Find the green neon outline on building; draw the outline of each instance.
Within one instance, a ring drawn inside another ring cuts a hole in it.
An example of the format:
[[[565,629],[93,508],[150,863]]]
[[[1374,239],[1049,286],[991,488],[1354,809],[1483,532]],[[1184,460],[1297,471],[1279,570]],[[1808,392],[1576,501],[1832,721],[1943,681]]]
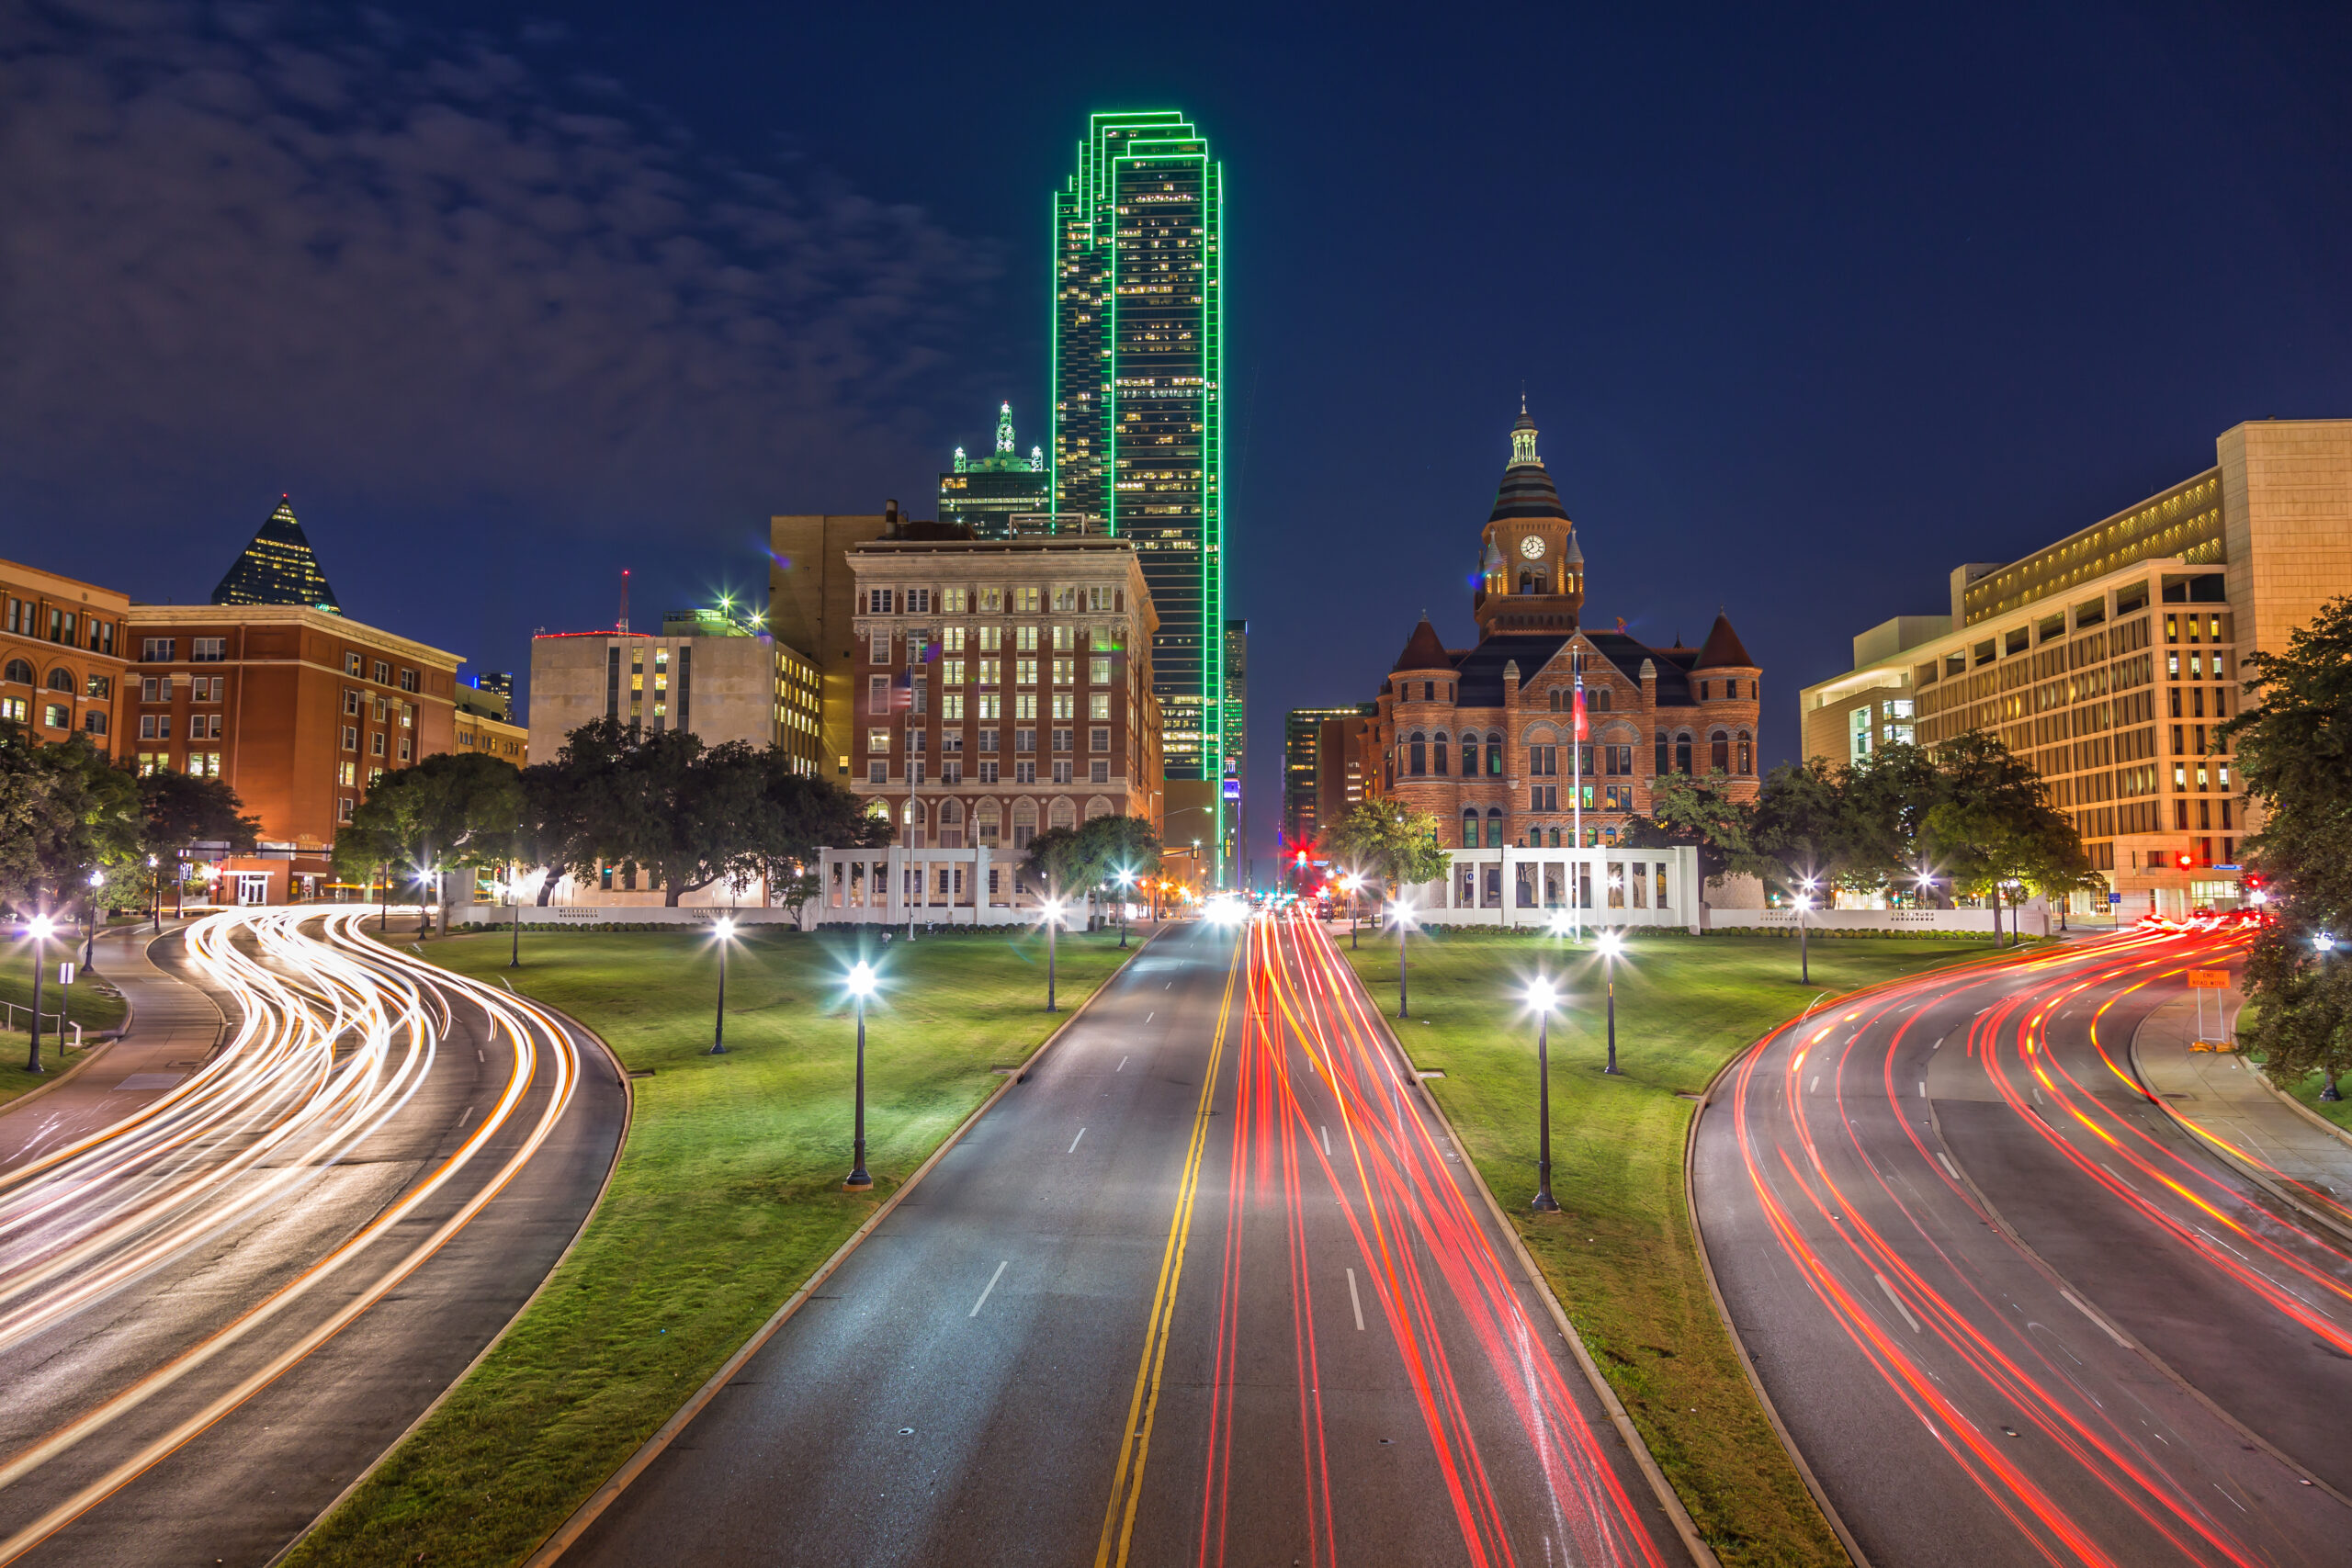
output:
[[[1226,358],[1222,320],[1223,169],[1196,129],[1180,110],[1095,112],[1078,148],[1076,169],[1054,197],[1049,346],[1052,382],[1051,510],[1101,513],[1114,535],[1128,535],[1130,519],[1122,516],[1119,436],[1123,382],[1144,379],[1123,374],[1122,355],[1138,351],[1121,338],[1120,269],[1123,249],[1115,203],[1123,172],[1165,168],[1185,170],[1184,182],[1198,193],[1197,423],[1200,468],[1196,482],[1197,623],[1170,615],[1179,596],[1168,592],[1162,626],[1193,641],[1190,660],[1155,657],[1156,689],[1162,699],[1189,698],[1197,704],[1197,750],[1170,759],[1170,777],[1204,779],[1210,784],[1212,824],[1208,843],[1223,846],[1226,817],[1221,784],[1227,754],[1223,648],[1224,401]],[[1198,685],[1173,686],[1159,672],[1184,662],[1197,663]],[[1165,569],[1148,562],[1157,596],[1177,585]]]

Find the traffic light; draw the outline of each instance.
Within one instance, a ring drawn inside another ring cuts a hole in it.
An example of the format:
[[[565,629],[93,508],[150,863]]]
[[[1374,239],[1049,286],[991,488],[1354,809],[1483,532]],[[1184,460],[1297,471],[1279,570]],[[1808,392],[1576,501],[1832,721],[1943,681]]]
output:
[[[2180,868],[2185,869],[2190,868],[2194,863],[2192,855],[2183,852],[2177,858],[2177,863]]]

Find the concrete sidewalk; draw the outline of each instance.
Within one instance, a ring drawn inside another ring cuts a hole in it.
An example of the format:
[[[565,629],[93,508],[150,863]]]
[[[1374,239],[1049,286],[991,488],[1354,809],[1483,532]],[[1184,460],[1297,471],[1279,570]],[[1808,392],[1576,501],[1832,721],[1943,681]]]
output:
[[[2278,1186],[2280,1178],[2316,1188],[2344,1204],[2352,1205],[2352,1139],[2270,1088],[2255,1065],[2232,1052],[2191,1052],[2188,1045],[2197,1035],[2197,1003],[2186,994],[2153,1010],[2134,1033],[2130,1051],[2133,1067],[2175,1119],[2249,1178],[2349,1240],[2352,1233],[2340,1217],[2322,1214]],[[2243,998],[2235,990],[2212,993],[2205,1004],[2207,1039],[2230,1040]],[[2222,1026],[2216,1028],[2216,998]]]
[[[142,927],[99,936],[96,976],[119,988],[132,1008],[126,1035],[85,1062],[69,1081],[19,1099],[0,1111],[0,1171],[9,1170],[107,1126],[175,1086],[203,1062],[224,1034],[223,1012],[202,989],[157,966],[147,954],[151,942],[163,944],[174,957],[181,945],[175,930],[157,937]]]

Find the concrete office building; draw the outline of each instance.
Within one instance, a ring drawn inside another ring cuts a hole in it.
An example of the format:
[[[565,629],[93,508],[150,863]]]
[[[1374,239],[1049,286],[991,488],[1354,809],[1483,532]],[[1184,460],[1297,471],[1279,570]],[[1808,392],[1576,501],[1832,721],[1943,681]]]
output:
[[[2352,588],[2352,420],[2246,422],[2218,436],[2214,465],[2012,563],[1962,565],[1951,575],[1949,616],[1899,616],[1855,638],[1855,668],[1800,694],[1805,754],[1846,764],[1896,739],[1933,747],[1978,728],[1994,733],[2047,780],[2125,918],[2235,905],[2243,838],[2255,829],[2217,723],[2238,713],[2246,654],[2285,648],[2290,631]],[[2108,898],[2078,895],[2078,911]]]
[[[1286,851],[1295,855],[1295,848],[1311,845],[1344,815],[1344,806],[1337,816],[1326,810],[1326,776],[1344,764],[1346,721],[1377,711],[1377,704],[1292,709],[1285,716],[1283,814],[1283,831]],[[1330,763],[1326,762],[1325,730],[1330,724],[1341,727],[1332,737]]]
[[[543,761],[557,757],[571,731],[596,718],[615,718],[655,733],[674,729],[689,730],[711,746],[736,740],[763,748],[776,740],[786,704],[786,660],[769,635],[660,635],[615,631],[543,634],[532,639],[529,754]]]
[[[454,750],[458,752],[489,755],[520,768],[528,763],[527,729],[514,722],[511,671],[471,681],[460,679],[454,688]]]

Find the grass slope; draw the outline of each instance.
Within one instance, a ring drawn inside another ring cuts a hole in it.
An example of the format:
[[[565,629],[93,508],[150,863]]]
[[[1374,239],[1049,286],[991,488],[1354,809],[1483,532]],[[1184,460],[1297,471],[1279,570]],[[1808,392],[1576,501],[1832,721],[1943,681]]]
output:
[[[1058,1016],[1045,1014],[1043,940],[956,935],[879,948],[887,987],[868,1014],[868,1129],[872,1194],[853,1196],[839,1186],[850,1168],[854,1030],[838,979],[857,955],[849,939],[752,931],[728,964],[728,1055],[710,1057],[715,963],[702,933],[527,933],[516,987],[588,1023],[637,1072],[634,1121],[611,1188],[578,1246],[507,1337],[376,1475],[285,1560],[288,1568],[354,1564],[513,1562],[530,1551],[694,1393],[1000,1082],[990,1067],[1020,1063],[1119,962],[1116,931],[1060,938]],[[424,951],[449,968],[485,978],[504,974],[509,938],[503,933],[433,941]]]
[[[14,1031],[0,1029],[0,1105],[54,1079],[58,1073],[83,1059],[85,1053],[60,1050],[54,1017],[43,1029],[43,1075],[25,1071],[29,1044],[28,1010],[32,1000],[30,948],[17,942],[0,951],[0,999],[15,1004]],[[125,1016],[124,1003],[109,986],[102,990],[86,976],[76,976],[66,1009],[66,1039],[72,1039],[71,1023],[80,1023],[86,1035],[120,1025]],[[41,1000],[43,1011],[53,1014],[58,1010],[60,994],[54,964],[70,957],[78,964],[79,943],[69,953],[62,943],[51,942],[47,954],[48,968]]]
[[[1725,1060],[1815,998],[1987,952],[1984,944],[1849,937],[1812,942],[1810,987],[1798,984],[1796,945],[1783,937],[1738,934],[1637,936],[1617,966],[1619,1078],[1605,1077],[1603,996],[1598,960],[1550,940],[1482,932],[1437,932],[1414,937],[1408,978],[1413,1018],[1395,1027],[1417,1066],[1446,1073],[1430,1083],[1487,1183],[1514,1223],[1704,1537],[1726,1564],[1843,1564],[1845,1556],[1757,1403],[1707,1290],[1684,1201],[1682,1156],[1695,1099]],[[1554,1191],[1562,1212],[1539,1217],[1524,1209],[1535,1188],[1535,1030],[1519,998],[1540,970],[1567,997],[1551,1022]],[[1351,958],[1373,996],[1394,1021],[1398,979],[1395,941],[1368,936]]]

